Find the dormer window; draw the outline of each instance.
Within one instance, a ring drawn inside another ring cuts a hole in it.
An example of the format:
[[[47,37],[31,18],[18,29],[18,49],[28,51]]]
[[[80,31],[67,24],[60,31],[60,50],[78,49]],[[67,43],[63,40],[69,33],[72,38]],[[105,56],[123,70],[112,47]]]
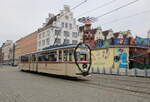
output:
[[[69,16],[65,16],[65,19],[68,20],[69,18]]]

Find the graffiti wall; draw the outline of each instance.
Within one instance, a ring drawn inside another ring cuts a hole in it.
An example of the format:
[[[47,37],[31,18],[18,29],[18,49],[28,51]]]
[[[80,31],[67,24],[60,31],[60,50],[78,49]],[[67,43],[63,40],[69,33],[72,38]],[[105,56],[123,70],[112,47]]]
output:
[[[145,38],[137,37],[135,38],[136,42],[136,45],[141,46],[148,46],[149,43],[149,39]]]
[[[105,48],[107,49],[93,50],[92,53],[92,64],[93,66],[91,67],[98,68],[108,68],[112,67],[113,59],[113,52],[112,54],[113,50],[114,49]]]
[[[127,48],[102,48],[104,49],[93,50],[92,53],[92,67],[95,68],[128,68],[128,63],[129,49]]]
[[[113,51],[115,51],[114,62],[114,67],[117,68],[128,68],[129,66],[129,62],[128,64],[129,60],[129,48],[117,48]]]

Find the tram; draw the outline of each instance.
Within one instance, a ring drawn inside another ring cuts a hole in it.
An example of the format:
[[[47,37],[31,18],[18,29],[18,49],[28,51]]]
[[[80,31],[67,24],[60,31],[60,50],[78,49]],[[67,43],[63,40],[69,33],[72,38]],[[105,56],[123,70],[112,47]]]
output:
[[[75,45],[57,46],[48,48],[41,51],[37,51],[37,52],[30,53],[23,55],[21,55],[19,59],[20,59],[19,64],[19,68],[24,71],[30,71],[34,72],[47,73],[51,74],[67,76],[74,77],[85,76],[89,75],[89,71],[91,66],[91,51],[88,45],[81,43],[77,44],[79,45]]]

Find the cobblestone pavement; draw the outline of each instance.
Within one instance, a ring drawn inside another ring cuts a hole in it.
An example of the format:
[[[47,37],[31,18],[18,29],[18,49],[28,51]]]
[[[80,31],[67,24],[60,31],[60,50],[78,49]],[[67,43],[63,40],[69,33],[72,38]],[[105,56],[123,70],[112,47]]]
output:
[[[0,102],[150,102],[150,88],[149,83],[150,85],[150,79],[146,78],[132,77],[121,76],[103,75],[93,75],[88,77],[83,80],[79,80],[54,77],[54,76],[42,74],[38,74],[26,72],[22,72],[18,69],[15,67],[4,66],[0,66]]]

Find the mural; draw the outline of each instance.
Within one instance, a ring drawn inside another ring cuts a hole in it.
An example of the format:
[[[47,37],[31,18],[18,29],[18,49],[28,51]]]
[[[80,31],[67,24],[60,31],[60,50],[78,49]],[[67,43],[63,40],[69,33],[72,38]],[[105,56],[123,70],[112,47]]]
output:
[[[136,45],[141,46],[148,46],[148,39],[146,38],[142,38],[137,36],[135,39],[136,43]]]
[[[106,39],[108,40],[104,40],[103,43],[103,47],[106,47],[112,45],[112,39]]]
[[[114,46],[115,45],[129,45],[129,39],[125,38],[123,39],[113,39]]]
[[[97,68],[112,68],[113,66],[113,61],[114,63],[113,58],[113,52],[112,54],[113,50],[114,49],[108,48],[107,49],[93,50],[92,53],[92,67]]]
[[[128,68],[128,53],[127,48],[116,48],[116,55],[118,56],[114,56],[114,62],[117,64],[119,65],[116,67],[121,68]]]

